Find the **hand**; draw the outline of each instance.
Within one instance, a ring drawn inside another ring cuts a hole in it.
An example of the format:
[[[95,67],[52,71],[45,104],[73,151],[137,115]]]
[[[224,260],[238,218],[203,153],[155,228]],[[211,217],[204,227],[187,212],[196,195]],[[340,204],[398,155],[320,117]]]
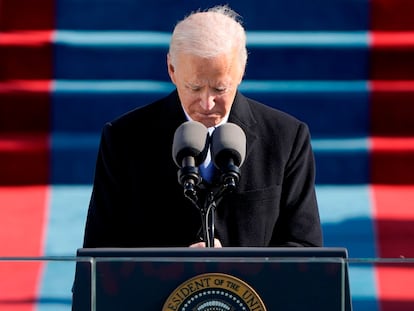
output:
[[[190,245],[189,247],[192,248],[206,248],[206,246],[205,242],[201,241],[203,242],[198,242]],[[221,242],[217,239],[215,237],[214,242],[214,248],[222,248]]]

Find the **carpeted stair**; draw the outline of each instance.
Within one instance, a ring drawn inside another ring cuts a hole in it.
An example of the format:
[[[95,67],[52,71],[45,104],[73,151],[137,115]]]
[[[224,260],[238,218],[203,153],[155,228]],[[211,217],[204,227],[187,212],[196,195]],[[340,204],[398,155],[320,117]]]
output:
[[[317,165],[317,188],[326,246],[347,246],[351,258],[387,258],[414,257],[414,121],[414,18],[414,4],[409,0],[291,0],[287,1],[233,1],[227,2],[243,16],[248,35],[249,60],[244,81],[240,88],[245,94],[290,113],[307,122],[310,127]],[[0,249],[0,256],[72,255],[81,242],[100,131],[104,123],[118,115],[167,94],[173,87],[168,79],[165,60],[171,31],[175,23],[191,10],[211,6],[215,1],[156,1],[110,0],[100,1],[80,0],[0,0],[0,214],[3,223],[0,227],[0,241],[12,246]],[[392,269],[388,267],[354,265],[350,271],[354,310],[408,311],[414,309],[414,296],[408,288],[414,287],[414,269]],[[56,280],[56,270],[45,268],[38,287],[30,283],[19,298],[39,295],[37,309],[69,310],[70,298],[67,288],[52,285]],[[30,309],[33,304],[0,295],[0,311],[4,305]],[[69,289],[73,271],[60,271]],[[24,239],[21,234],[21,227],[29,229]]]

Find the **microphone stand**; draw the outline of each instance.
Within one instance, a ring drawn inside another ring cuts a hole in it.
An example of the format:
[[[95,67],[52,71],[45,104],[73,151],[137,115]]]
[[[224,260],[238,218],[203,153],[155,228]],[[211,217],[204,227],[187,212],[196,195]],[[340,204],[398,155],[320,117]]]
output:
[[[219,189],[215,192],[209,191],[201,207],[199,204],[198,188],[197,186],[200,180],[200,177],[196,168],[183,167],[179,172],[179,178],[184,188],[184,196],[200,211],[202,224],[203,238],[207,248],[214,247],[215,214],[215,210],[217,206],[221,201],[226,193],[234,191],[237,187],[240,175],[240,172],[238,167],[234,165],[233,161],[230,161],[225,172],[221,175],[221,184]],[[188,178],[181,178],[185,176]]]
[[[210,192],[206,198],[204,205],[202,209],[200,209],[202,217],[202,224],[204,240],[206,244],[206,247],[214,247],[214,241],[215,219],[215,210],[217,206],[221,201],[226,193],[232,192],[236,187],[236,181],[232,178],[225,178],[224,182],[216,193]]]
[[[200,209],[202,221],[203,234],[205,243],[207,248],[212,247],[214,248],[214,241],[215,219],[215,214],[216,204],[213,192],[209,192],[204,203],[203,208]]]
[[[203,241],[205,242],[207,248],[214,248],[214,241],[215,219],[215,210],[217,205],[216,201],[216,197],[213,192],[209,192],[202,205],[199,205],[199,197],[197,194],[197,190],[193,188],[190,192],[184,188],[184,196],[200,211],[202,226]]]
[[[223,198],[226,193],[233,192],[237,187],[240,175],[240,171],[238,167],[234,165],[233,161],[229,161],[231,162],[228,164],[226,172],[222,174],[221,179],[221,185],[216,194],[210,191],[204,203],[204,208],[200,209],[202,216],[202,225],[205,243],[206,243],[206,247],[214,247],[214,229],[215,211],[216,207],[220,202]]]
[[[188,191],[184,190],[184,194],[186,198],[190,200],[196,207],[200,212],[202,224],[203,238],[207,248],[214,248],[215,215],[216,208],[223,198],[226,193],[230,193],[235,189],[237,182],[232,178],[223,178],[224,183],[220,186],[219,190],[215,192],[209,191],[202,206],[199,205],[197,191],[196,189],[193,189],[190,196]]]

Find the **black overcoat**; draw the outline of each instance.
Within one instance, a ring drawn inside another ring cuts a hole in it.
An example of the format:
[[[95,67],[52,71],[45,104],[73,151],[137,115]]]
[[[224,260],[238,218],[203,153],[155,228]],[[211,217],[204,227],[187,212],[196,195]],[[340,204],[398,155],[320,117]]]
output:
[[[84,247],[166,247],[187,246],[197,241],[200,233],[201,221],[199,210],[183,196],[183,187],[178,183],[177,173],[178,169],[172,157],[172,146],[175,129],[186,120],[176,90],[168,96],[148,105],[133,110],[106,124],[103,128],[96,165],[95,176],[85,230]],[[237,191],[225,196],[216,208],[215,234],[224,246],[322,246],[322,235],[315,190],[315,166],[309,130],[306,124],[290,115],[248,98],[237,92],[228,121],[239,125],[246,134],[246,157],[240,168],[241,176]]]

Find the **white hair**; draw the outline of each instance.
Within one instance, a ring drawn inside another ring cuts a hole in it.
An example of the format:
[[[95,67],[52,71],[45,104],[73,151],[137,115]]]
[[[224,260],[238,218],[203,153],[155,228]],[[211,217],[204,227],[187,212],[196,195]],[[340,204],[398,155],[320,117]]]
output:
[[[197,11],[193,12],[182,20],[175,26],[171,39],[169,50],[169,54],[170,60],[173,66],[175,66],[177,54],[184,53],[209,58],[236,51],[238,55],[240,65],[243,71],[247,61],[246,36],[245,30],[241,24],[240,16],[233,10],[226,5],[218,5],[204,11]]]

